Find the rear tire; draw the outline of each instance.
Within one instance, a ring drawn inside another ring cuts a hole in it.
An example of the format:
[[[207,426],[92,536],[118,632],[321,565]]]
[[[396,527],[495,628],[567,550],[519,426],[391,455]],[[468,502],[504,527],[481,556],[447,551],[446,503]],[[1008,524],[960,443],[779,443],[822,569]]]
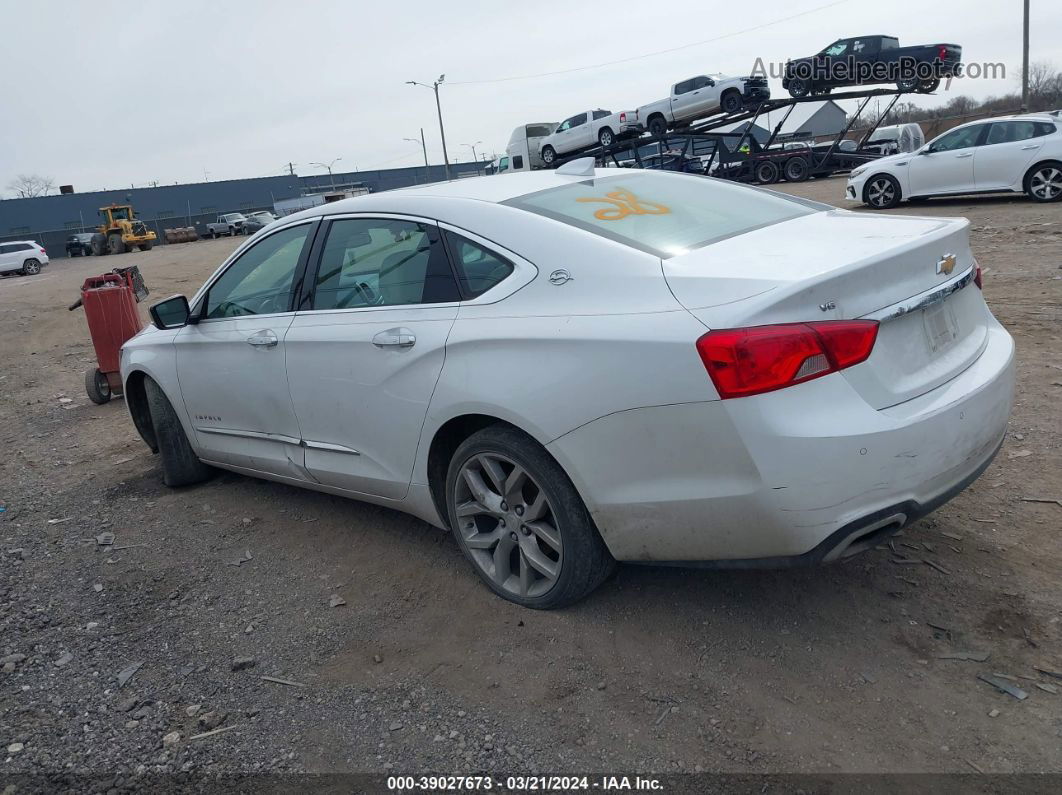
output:
[[[792,182],[802,182],[808,179],[810,168],[807,160],[803,157],[794,157],[785,162],[784,169],[784,174],[787,181]]]
[[[108,236],[107,243],[108,253],[115,254],[126,253],[127,248],[120,234],[112,234]]]
[[[756,181],[761,184],[773,184],[778,181],[780,175],[780,171],[776,163],[772,161],[765,161],[755,166],[754,174]]]
[[[611,129],[606,127],[599,132],[598,143],[603,147],[611,147],[615,142],[615,137]]]
[[[103,256],[107,251],[103,236],[93,238],[91,246],[93,255],[98,256]]]
[[[920,89],[921,82],[916,78],[912,78],[902,79],[897,82],[897,87],[900,92],[905,93],[909,93],[917,91]]]
[[[1023,182],[1025,192],[1032,200],[1042,203],[1056,202],[1062,199],[1062,163],[1050,161],[1038,164],[1028,171]]]
[[[667,123],[664,117],[659,115],[657,115],[650,118],[648,122],[648,129],[651,136],[656,137],[661,137],[667,133]]]
[[[731,89],[723,93],[721,100],[721,110],[728,115],[740,112],[743,108],[743,103],[740,93],[735,89]]]
[[[941,80],[936,78],[921,81],[918,88],[918,93],[932,93],[938,89],[941,82]]]
[[[499,596],[527,608],[548,609],[565,607],[585,597],[605,580],[615,565],[582,500],[568,476],[547,451],[533,439],[515,428],[495,425],[473,434],[458,447],[450,462],[446,482],[446,510],[457,543],[483,581]]]
[[[34,258],[31,258],[24,261],[21,273],[24,275],[35,275],[39,273],[41,269],[40,261]]]
[[[97,368],[86,370],[85,377],[85,382],[86,392],[90,400],[97,405],[102,405],[110,401],[112,395],[109,382],[104,374]]]
[[[212,474],[212,469],[200,461],[189,443],[181,422],[170,402],[156,382],[149,378],[145,378],[144,383],[145,391],[162,465],[163,481],[167,486],[176,487],[190,485],[204,481]]]
[[[547,145],[542,148],[541,152],[542,160],[546,166],[552,166],[552,165],[556,159],[556,153],[552,146]]]

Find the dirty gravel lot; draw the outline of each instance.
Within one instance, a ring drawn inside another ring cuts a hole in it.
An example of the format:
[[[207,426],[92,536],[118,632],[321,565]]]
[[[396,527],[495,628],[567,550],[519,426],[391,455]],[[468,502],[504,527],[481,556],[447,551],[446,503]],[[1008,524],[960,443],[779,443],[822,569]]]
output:
[[[1008,440],[997,460],[972,488],[883,548],[841,565],[816,570],[717,572],[623,566],[590,600],[562,612],[528,612],[493,597],[477,580],[449,536],[390,510],[224,473],[202,486],[174,491],[160,485],[156,460],[137,437],[121,400],[95,407],[83,393],[83,371],[94,362],[83,313],[66,311],[83,277],[119,265],[139,264],[154,299],[195,289],[239,240],[170,245],[119,258],[56,260],[39,277],[0,279],[0,584],[0,780],[24,771],[54,777],[86,770],[126,787],[154,773],[295,771],[580,772],[1062,772],[1062,681],[1036,669],[1062,670],[1062,503],[1028,502],[1022,498],[1062,498],[1061,208],[1008,198],[933,202],[898,212],[970,217],[989,304],[1018,341],[1018,392]],[[838,203],[844,180],[832,179],[787,188],[810,198]],[[978,680],[979,674],[1003,674],[1029,695],[1020,701]],[[988,653],[984,662],[944,658],[958,652]],[[141,666],[119,687],[118,674]]]

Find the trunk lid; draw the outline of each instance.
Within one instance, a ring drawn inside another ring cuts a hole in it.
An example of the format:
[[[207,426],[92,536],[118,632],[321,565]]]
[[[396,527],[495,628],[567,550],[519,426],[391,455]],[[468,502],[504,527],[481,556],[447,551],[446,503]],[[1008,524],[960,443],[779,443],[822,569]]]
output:
[[[870,318],[881,320],[877,343],[869,360],[842,373],[868,403],[880,409],[917,397],[955,377],[976,360],[986,343],[990,316],[971,275],[976,264],[968,246],[968,220],[901,216],[875,216],[836,210],[790,220],[663,260],[664,275],[677,300],[710,329],[820,320]]]

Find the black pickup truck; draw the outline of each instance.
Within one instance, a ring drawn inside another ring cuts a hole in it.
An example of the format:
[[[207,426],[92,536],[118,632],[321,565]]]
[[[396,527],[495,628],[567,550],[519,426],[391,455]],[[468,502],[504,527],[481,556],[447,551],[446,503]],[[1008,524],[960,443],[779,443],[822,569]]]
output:
[[[794,97],[803,97],[814,94],[828,94],[832,88],[887,83],[895,84],[900,91],[930,93],[936,90],[942,78],[958,75],[961,68],[962,47],[955,44],[937,44],[900,47],[897,37],[874,35],[838,40],[813,56],[787,61],[782,86]]]

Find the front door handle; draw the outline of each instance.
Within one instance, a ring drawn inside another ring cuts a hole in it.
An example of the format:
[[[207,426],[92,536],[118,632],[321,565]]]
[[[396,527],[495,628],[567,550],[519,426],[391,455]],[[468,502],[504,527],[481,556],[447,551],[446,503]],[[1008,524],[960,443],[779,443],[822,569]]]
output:
[[[956,158],[968,158],[973,156],[973,153],[961,153],[956,155]]]
[[[400,327],[386,330],[378,333],[373,337],[372,341],[374,345],[381,348],[386,347],[390,347],[411,348],[416,342],[416,338],[412,331],[406,328]]]
[[[1023,151],[1028,150],[1032,150],[1039,149],[1041,145],[1037,144],[1031,144],[1033,145],[1028,145],[1024,146],[1021,148]]]
[[[246,339],[247,344],[257,348],[273,348],[278,345],[279,339],[273,331],[268,329],[257,332]]]

